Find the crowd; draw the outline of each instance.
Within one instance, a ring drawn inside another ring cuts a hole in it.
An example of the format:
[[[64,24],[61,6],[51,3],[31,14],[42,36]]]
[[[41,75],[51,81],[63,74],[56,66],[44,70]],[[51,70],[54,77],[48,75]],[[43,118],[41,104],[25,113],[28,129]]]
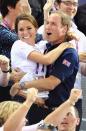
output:
[[[56,131],[79,131],[82,118],[82,100],[83,96],[81,94],[81,74],[86,75],[86,37],[83,31],[78,29],[74,22],[73,18],[75,17],[76,23],[77,23],[78,5],[78,0],[57,0],[53,1],[49,0],[45,1],[37,1],[37,5],[36,9],[33,5],[34,1],[22,0],[0,0],[0,10],[1,14],[0,31],[0,124],[1,126],[0,131],[28,131],[26,130],[35,131],[43,130]],[[39,10],[39,15],[35,13]]]

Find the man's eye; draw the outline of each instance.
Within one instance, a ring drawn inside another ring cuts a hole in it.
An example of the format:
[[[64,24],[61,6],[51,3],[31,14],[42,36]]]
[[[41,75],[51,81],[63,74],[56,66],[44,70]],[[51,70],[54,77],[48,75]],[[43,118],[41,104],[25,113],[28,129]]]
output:
[[[22,27],[20,30],[19,28],[19,31],[23,31]]]

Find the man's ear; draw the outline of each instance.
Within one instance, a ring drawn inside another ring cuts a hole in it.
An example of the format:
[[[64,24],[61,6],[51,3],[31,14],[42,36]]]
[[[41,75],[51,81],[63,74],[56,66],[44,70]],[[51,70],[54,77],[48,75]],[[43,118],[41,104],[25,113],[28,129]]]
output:
[[[9,6],[7,7],[9,11],[13,9],[11,8],[13,7]]]
[[[66,24],[63,28],[63,33],[67,33],[68,29],[68,28]]]
[[[77,127],[80,123],[80,118],[77,118]]]

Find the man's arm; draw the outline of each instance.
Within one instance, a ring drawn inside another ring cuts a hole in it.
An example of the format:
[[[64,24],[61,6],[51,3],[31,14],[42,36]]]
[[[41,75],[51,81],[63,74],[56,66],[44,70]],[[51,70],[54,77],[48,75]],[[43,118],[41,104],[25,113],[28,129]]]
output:
[[[27,89],[33,87],[37,88],[39,91],[48,90],[46,91],[52,90],[58,85],[61,83],[61,80],[54,76],[50,76],[47,78],[35,80],[28,82],[24,82],[23,89],[26,88]],[[14,96],[18,93],[19,93],[19,90],[21,90],[21,85],[19,83],[15,83],[11,88],[10,93],[13,97]]]
[[[81,90],[77,89],[72,89],[70,95],[69,99],[67,100],[57,108],[56,109],[56,110],[49,114],[44,120],[45,123],[51,124],[51,123],[55,126],[57,126],[58,122],[62,120],[66,114],[66,113],[70,111],[71,107],[75,105],[76,101],[77,102],[81,95]]]

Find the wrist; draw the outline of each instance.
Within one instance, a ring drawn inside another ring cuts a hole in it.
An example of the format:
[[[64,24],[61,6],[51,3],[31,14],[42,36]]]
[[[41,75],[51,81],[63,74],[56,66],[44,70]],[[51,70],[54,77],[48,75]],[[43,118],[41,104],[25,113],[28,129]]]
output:
[[[69,98],[68,101],[72,107],[73,106],[75,105],[75,102],[70,100]]]
[[[19,83],[19,85],[20,89],[24,90],[25,88],[25,82],[23,82]]]
[[[9,73],[10,71],[10,69],[6,70],[2,70],[3,73]]]
[[[30,101],[25,100],[27,101],[22,104],[25,106],[28,110],[29,108],[32,104],[32,102]]]

